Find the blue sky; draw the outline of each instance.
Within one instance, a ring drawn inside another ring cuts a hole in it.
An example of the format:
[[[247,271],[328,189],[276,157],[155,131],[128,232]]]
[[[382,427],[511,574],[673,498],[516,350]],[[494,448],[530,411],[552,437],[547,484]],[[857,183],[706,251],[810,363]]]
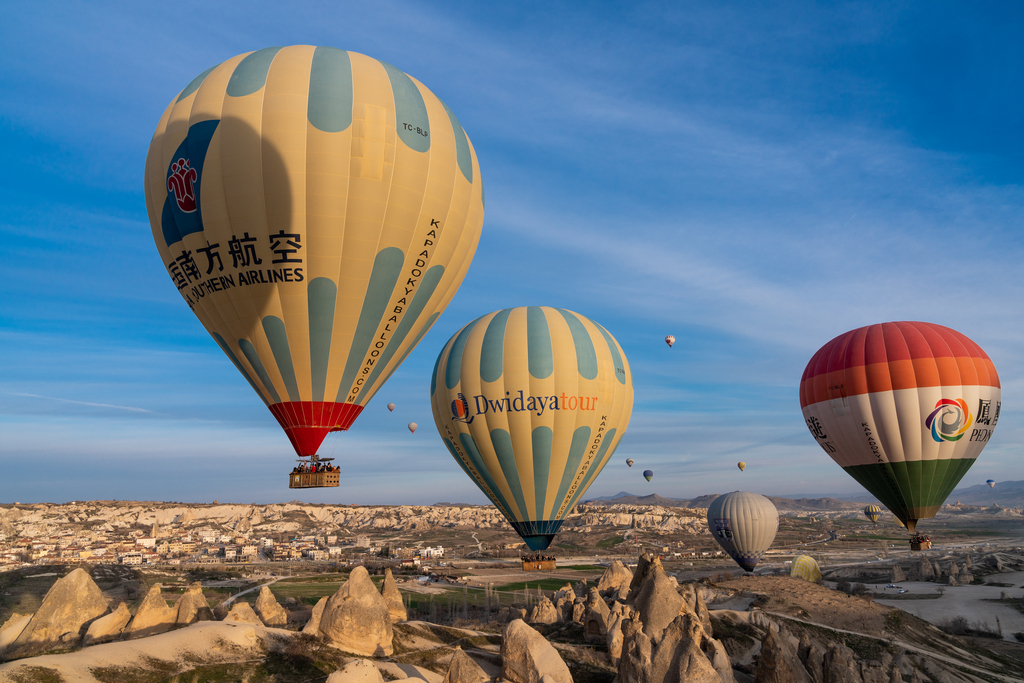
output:
[[[633,367],[636,398],[632,422],[617,455],[587,496],[627,491],[686,497],[741,488],[771,494],[861,492],[815,444],[802,422],[796,390],[804,366],[816,348],[848,329],[889,320],[925,320],[956,328],[986,348],[1003,380],[1003,410],[995,437],[961,484],[1020,478],[1024,431],[1024,286],[1018,265],[1024,252],[1024,93],[1020,11],[945,3],[453,3],[405,2],[67,3],[7,6],[0,30],[0,234],[4,243],[0,285],[0,502],[106,498],[187,501],[388,503],[485,502],[442,445],[432,424],[427,379],[437,353],[452,333],[479,314],[516,305],[560,305],[599,321],[619,339]],[[149,140],[166,103],[199,72],[234,55],[263,47],[299,43],[336,46],[388,61],[424,82],[456,112],[477,150],[487,194],[484,230],[474,263],[450,307],[347,434],[331,435],[323,450],[345,464],[341,488],[303,492],[286,489],[293,451],[275,421],[181,300],[161,267],[145,213],[141,176]],[[671,351],[660,340],[670,332],[679,340]],[[639,476],[648,467],[657,473],[650,485]]]

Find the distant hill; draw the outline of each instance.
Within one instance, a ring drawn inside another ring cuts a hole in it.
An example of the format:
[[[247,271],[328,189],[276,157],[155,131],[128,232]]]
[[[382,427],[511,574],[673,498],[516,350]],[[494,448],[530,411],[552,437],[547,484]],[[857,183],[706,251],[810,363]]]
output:
[[[713,500],[722,494],[710,494],[697,497],[693,499],[673,499],[654,494],[639,496],[624,491],[614,495],[591,499],[583,502],[590,504],[614,505],[618,504],[631,505],[655,505],[671,507],[707,508]],[[807,498],[794,499],[788,498],[767,496],[780,511],[807,510],[855,510],[863,507],[863,503],[851,501],[845,501],[829,497]]]
[[[990,506],[997,504],[1002,507],[1024,507],[1024,481],[996,482],[994,489],[985,484],[956,489],[950,495],[946,502],[954,504],[957,500],[966,505]]]

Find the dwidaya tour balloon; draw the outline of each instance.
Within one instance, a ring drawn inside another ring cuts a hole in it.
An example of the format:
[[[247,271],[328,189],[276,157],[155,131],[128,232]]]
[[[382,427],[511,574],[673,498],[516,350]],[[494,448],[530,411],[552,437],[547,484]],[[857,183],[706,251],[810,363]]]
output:
[[[716,497],[709,506],[707,514],[707,525],[715,539],[740,567],[749,572],[753,570],[760,561],[765,551],[771,546],[778,528],[778,511],[769,499],[759,494],[748,492],[734,492]]]
[[[881,508],[876,505],[867,505],[863,511],[866,517],[873,523],[877,524],[882,514]]]
[[[653,471],[651,470],[645,470],[643,473],[643,477],[649,482],[651,481],[654,475]]]
[[[990,440],[999,417],[1001,404],[999,379],[992,361],[976,343],[957,331],[936,324],[917,322],[893,322],[862,327],[834,338],[813,355],[804,372],[800,387],[800,401],[806,425],[820,447],[913,532],[919,519],[932,518]]]
[[[627,466],[631,468],[633,466],[634,462],[634,460],[630,458],[629,458],[625,461],[627,465]]]
[[[814,583],[819,583],[822,579],[822,575],[818,563],[811,557],[807,555],[800,555],[794,559],[791,569],[790,577],[799,578]]]
[[[156,127],[145,165],[145,195],[154,240],[171,281],[216,342],[274,415],[300,456],[314,455],[328,432],[348,429],[369,401],[431,327],[462,282],[477,247],[484,214],[483,188],[475,150],[453,112],[424,85],[386,62],[334,48],[301,45],[269,48],[239,55],[201,73],[173,98]]]
[[[532,551],[547,548],[565,518],[612,457],[628,426],[633,402],[632,376],[621,346],[604,327],[585,317],[566,309],[532,306],[499,310],[476,319],[459,330],[443,347],[431,376],[430,396],[437,430],[454,459],[501,512]]]

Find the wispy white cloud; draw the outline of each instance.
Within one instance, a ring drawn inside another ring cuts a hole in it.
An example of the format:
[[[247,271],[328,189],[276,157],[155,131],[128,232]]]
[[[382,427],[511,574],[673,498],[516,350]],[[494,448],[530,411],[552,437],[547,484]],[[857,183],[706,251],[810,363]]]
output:
[[[140,413],[152,413],[152,411],[142,408],[101,403],[81,401],[76,400],[25,393],[14,393],[13,395],[47,400],[84,406],[114,409]]]

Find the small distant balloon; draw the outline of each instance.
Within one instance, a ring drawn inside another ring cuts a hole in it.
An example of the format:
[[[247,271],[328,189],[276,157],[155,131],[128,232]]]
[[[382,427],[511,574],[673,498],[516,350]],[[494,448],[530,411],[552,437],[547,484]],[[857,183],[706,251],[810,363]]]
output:
[[[633,466],[634,462],[634,460],[630,458],[627,458],[625,462],[626,462],[627,466],[631,468]]]
[[[740,471],[744,471],[746,466],[745,462],[741,461],[737,463],[737,467],[738,467]]]
[[[652,470],[645,470],[643,473],[644,478],[649,482],[651,481],[654,475],[654,474]]]
[[[665,341],[667,345],[671,348],[674,344],[676,340],[674,336],[673,335],[669,335],[665,337]]]
[[[994,488],[996,482],[994,480],[990,479],[986,481],[986,482],[990,488]]]
[[[411,433],[415,433],[416,430],[418,426],[416,422],[411,422],[408,424],[408,428]]]
[[[877,524],[878,520],[881,518],[882,512],[880,507],[876,505],[867,505],[863,511],[866,517],[873,523]]]
[[[396,407],[394,403],[388,403],[387,405],[387,409],[392,413],[395,408]]]

